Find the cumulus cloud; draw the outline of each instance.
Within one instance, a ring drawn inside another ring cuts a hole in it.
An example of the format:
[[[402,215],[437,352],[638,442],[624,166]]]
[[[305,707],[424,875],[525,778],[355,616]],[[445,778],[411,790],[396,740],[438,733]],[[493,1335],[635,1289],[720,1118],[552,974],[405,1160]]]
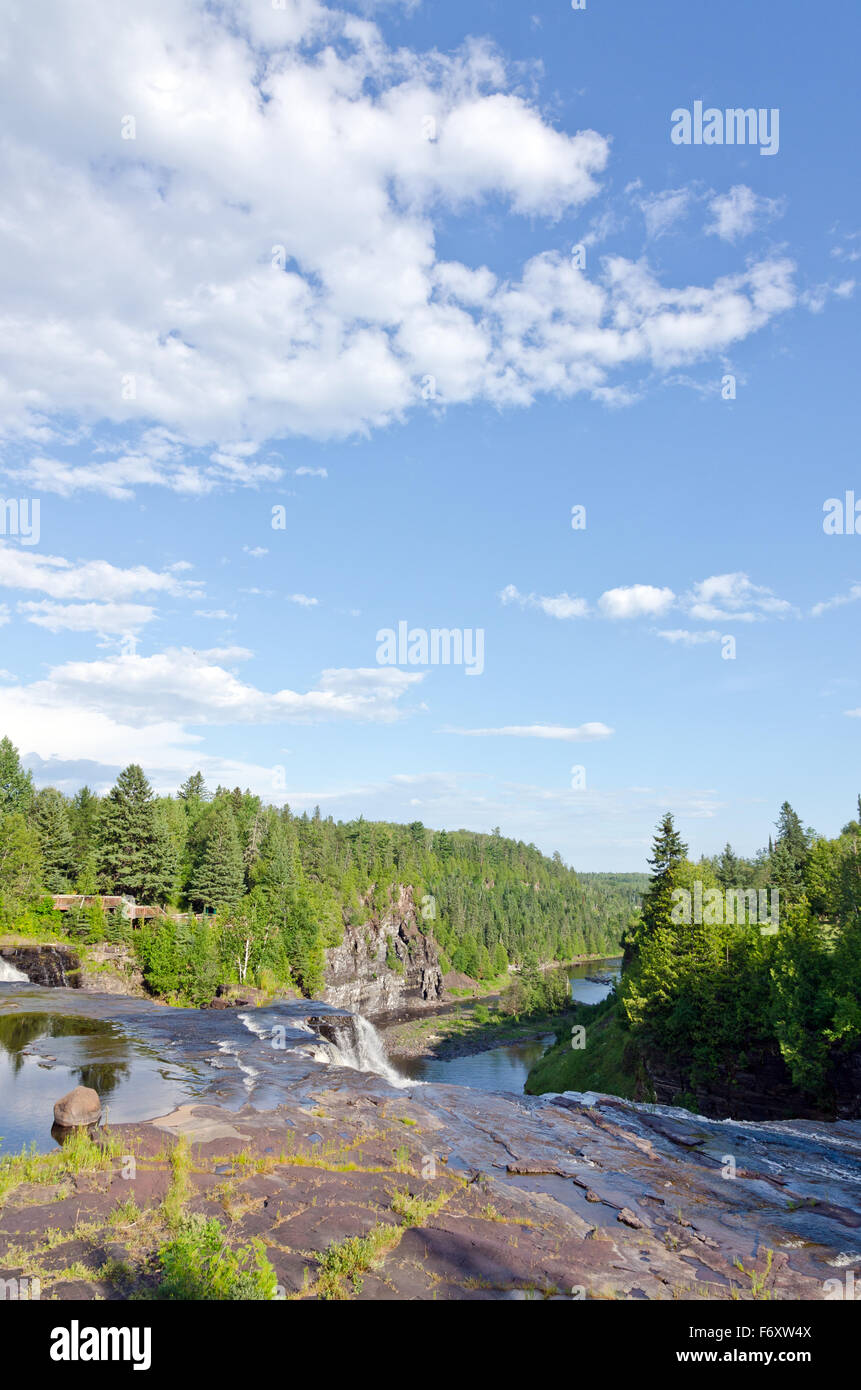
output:
[[[632,397],[618,375],[636,364],[662,369],[726,351],[796,303],[791,262],[771,257],[709,285],[662,286],[646,264],[609,257],[588,276],[557,250],[541,252],[503,279],[489,267],[442,260],[436,251],[442,218],[501,200],[512,215],[553,220],[597,198],[610,147],[608,132],[561,131],[515,87],[516,77],[488,44],[472,40],[450,55],[388,48],[374,23],[310,0],[288,0],[283,10],[245,0],[215,6],[159,0],[119,14],[92,0],[44,0],[38,25],[21,9],[9,16],[0,65],[10,117],[0,158],[4,234],[2,342],[15,344],[0,373],[0,403],[10,446],[6,467],[12,476],[64,495],[83,489],[123,500],[143,486],[163,486],[189,496],[277,480],[284,469],[260,449],[273,436],[344,437],[403,419],[409,411],[473,401],[523,406],[545,393],[616,403]],[[44,254],[44,229],[48,226],[62,256]]]
[[[752,583],[747,574],[741,571],[708,578],[694,585],[692,592],[686,596],[685,605],[690,616],[698,620],[713,621],[727,619],[746,622],[760,621],[772,616],[781,618],[797,613],[792,604],[777,597],[769,588]]]
[[[602,616],[615,620],[657,615],[663,612],[675,602],[675,594],[671,589],[639,584],[630,586],[614,588],[603,593],[597,603]]]
[[[62,604],[48,600],[20,602],[17,606],[17,612],[29,622],[55,633],[63,631],[80,632],[94,632],[105,635],[134,633],[151,621],[155,615],[155,611],[151,606],[117,603]]]
[[[204,651],[169,649],[151,656],[113,655],[97,661],[73,660],[53,667],[44,680],[0,689],[0,726],[20,747],[45,759],[90,759],[123,767],[132,759],[154,768],[187,767],[202,739],[192,728],[235,725],[306,723],[332,720],[389,723],[401,717],[400,702],[425,676],[392,668],[329,669],[323,672],[314,689],[302,693],[290,690],[264,691],[241,679],[230,666],[253,655],[246,648],[234,647]]]
[[[508,585],[500,592],[499,596],[504,605],[515,603],[522,607],[531,607],[539,609],[549,616],[559,619],[581,618],[590,613],[587,601],[564,593],[554,596],[545,596],[533,594],[521,594],[514,585]]]
[[[180,566],[157,572],[143,566],[121,569],[102,559],[76,562],[62,557],[41,554],[11,546],[0,541],[0,587],[40,591],[55,599],[66,600],[123,600],[142,593],[157,593],[189,597],[198,594],[202,586],[198,581],[177,578]]]

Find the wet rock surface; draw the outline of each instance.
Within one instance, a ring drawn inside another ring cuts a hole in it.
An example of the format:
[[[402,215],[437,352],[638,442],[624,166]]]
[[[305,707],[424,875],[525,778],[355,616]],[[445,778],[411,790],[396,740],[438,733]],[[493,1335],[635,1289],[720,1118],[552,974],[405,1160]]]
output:
[[[6,947],[0,948],[0,957],[26,976],[31,983],[54,988],[61,987],[79,987],[80,959],[74,951],[66,947],[43,945]]]
[[[320,1003],[280,1005],[249,1014],[171,1010],[133,1000],[109,1000],[113,1017],[152,1041],[182,1038],[183,1050],[213,1067],[209,1094],[153,1121],[111,1128],[112,1153],[103,1171],[59,1175],[54,1185],[23,1180],[8,1187],[0,1212],[0,1277],[40,1277],[45,1298],[121,1298],[147,1286],[159,1237],[160,1208],[171,1182],[170,1150],[183,1137],[192,1154],[185,1208],[220,1218],[233,1245],[262,1240],[286,1298],[428,1299],[597,1298],[699,1299],[752,1298],[760,1276],[771,1298],[823,1299],[825,1282],[861,1260],[861,1123],[723,1121],[591,1094],[521,1097],[440,1085],[390,1085],[378,1075],[321,1062],[322,1039],[309,1020],[349,1030],[349,1015]],[[364,1269],[326,1282],[324,1260],[327,1249],[366,1235],[374,1237],[375,1254]]]

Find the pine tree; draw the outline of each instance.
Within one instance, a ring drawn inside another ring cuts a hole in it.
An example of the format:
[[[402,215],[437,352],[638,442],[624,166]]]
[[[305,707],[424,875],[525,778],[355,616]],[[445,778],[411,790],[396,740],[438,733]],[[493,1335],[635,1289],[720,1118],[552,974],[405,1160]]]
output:
[[[39,839],[43,864],[43,879],[45,888],[52,893],[61,893],[67,890],[74,871],[74,848],[67,803],[63,795],[56,788],[45,788],[37,793],[34,804],[35,814],[35,825]]]
[[[157,818],[152,788],[139,765],[131,764],[120,774],[115,785],[101,804],[97,840],[97,860],[101,890],[131,896],[139,902],[152,904],[164,900],[170,891],[172,875],[169,837]]]
[[[178,795],[182,800],[189,801],[193,800],[204,801],[209,800],[209,793],[206,787],[203,774],[199,771],[189,776],[179,789]]]
[[[244,871],[241,848],[232,810],[228,798],[220,798],[213,805],[205,826],[202,857],[193,878],[190,891],[191,898],[207,908],[236,907],[243,895],[244,887]]]

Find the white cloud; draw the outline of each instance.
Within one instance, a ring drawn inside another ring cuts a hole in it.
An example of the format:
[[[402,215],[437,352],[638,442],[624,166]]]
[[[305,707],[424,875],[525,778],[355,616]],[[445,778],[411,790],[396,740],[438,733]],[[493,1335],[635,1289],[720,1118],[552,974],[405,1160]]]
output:
[[[688,646],[717,642],[721,640],[721,633],[716,630],[692,631],[684,629],[673,629],[671,630],[661,630],[657,632],[657,636],[673,644],[678,644]]]
[[[694,585],[692,592],[685,597],[686,610],[692,618],[707,621],[731,620],[747,622],[759,621],[769,617],[784,617],[797,613],[788,601],[780,599],[769,588],[753,584],[745,572],[734,572],[708,578]]]
[[[835,284],[831,282],[823,283],[810,287],[800,295],[800,302],[813,313],[818,314],[824,311],[828,301],[832,296],[841,299],[847,299],[853,296],[856,284],[855,279],[847,279]]]
[[[121,634],[134,633],[153,619],[155,612],[153,608],[143,605],[112,603],[63,604],[48,600],[20,602],[16,610],[31,623],[45,628],[54,633],[62,631],[83,632],[91,631],[103,634]]]
[[[40,591],[55,599],[122,600],[138,594],[155,592],[187,597],[196,595],[202,586],[198,581],[181,580],[174,577],[181,566],[174,566],[165,571],[156,572],[143,565],[122,570],[103,560],[74,562],[67,559],[12,547],[0,542],[0,587]]]
[[[687,213],[692,195],[691,189],[686,188],[666,190],[640,198],[637,204],[643,212],[647,234],[651,238],[657,238],[667,233],[673,225]]]
[[[506,726],[495,728],[478,728],[472,729],[447,727],[440,732],[473,737],[503,736],[552,740],[568,742],[590,742],[610,737],[614,730],[602,722],[588,722],[580,726],[563,726],[538,724],[522,726]]]
[[[639,584],[622,587],[609,590],[603,593],[598,601],[598,606],[603,616],[614,620],[659,615],[675,602],[675,594],[671,589]]]
[[[16,344],[0,375],[0,406],[14,453],[5,465],[12,476],[66,496],[79,489],[127,499],[140,487],[159,485],[189,496],[277,480],[283,471],[258,449],[267,438],[344,437],[403,419],[409,411],[475,401],[524,406],[543,393],[569,397],[581,392],[611,404],[631,397],[616,376],[636,363],[662,369],[726,351],[796,303],[790,262],[772,257],[708,286],[663,287],[646,265],[610,257],[587,276],[556,250],[538,254],[503,280],[491,268],[438,260],[439,233],[445,217],[501,201],[511,215],[556,219],[597,198],[611,137],[587,128],[571,134],[556,128],[516,86],[520,78],[487,43],[471,40],[450,55],[388,48],[374,24],[310,0],[291,0],[285,11],[251,0],[218,6],[159,0],[118,12],[92,0],[43,0],[37,24],[17,10],[6,25],[0,68],[9,111],[2,153],[2,341]],[[124,112],[135,118],[135,140],[120,138]],[[43,255],[45,226],[63,256]],[[435,377],[431,407],[420,384]]]
[[[783,201],[759,196],[748,185],[734,185],[726,194],[714,195],[708,206],[713,219],[705,227],[706,233],[716,235],[724,240],[732,242],[748,235],[763,221],[783,215]]]
[[[124,767],[132,759],[147,767],[174,769],[200,763],[201,735],[191,728],[251,724],[307,723],[332,720],[389,723],[401,717],[400,701],[423,679],[424,673],[407,673],[396,668],[332,669],[323,672],[315,688],[302,694],[288,689],[266,692],[242,680],[224,664],[243,660],[253,655],[246,648],[201,650],[171,649],[149,656],[113,655],[100,660],[66,662],[51,669],[46,679],[0,690],[0,726],[20,748],[46,759],[90,760]]]
[[[231,620],[235,619],[236,615],[224,609],[216,610],[195,610],[194,615],[195,617],[207,620]]]
[[[301,606],[308,607],[319,606],[319,599],[299,593],[287,595],[288,601]]]
[[[499,597],[505,605],[516,603],[520,606],[538,608],[549,616],[559,619],[581,618],[587,615],[589,611],[588,603],[583,599],[574,597],[564,593],[554,596],[544,596],[533,594],[524,595],[519,592],[514,585],[508,585],[500,593]]]
[[[310,476],[324,478],[328,478],[328,470],[324,467],[315,468],[307,466],[302,466],[294,470],[295,476]]]
[[[255,547],[250,547],[246,545],[242,545],[243,552],[246,553],[253,558],[261,558],[269,553],[268,548],[259,546]]]
[[[812,616],[819,616],[824,612],[834,608],[843,606],[861,599],[861,584],[853,584],[847,594],[833,596],[828,600],[817,603],[811,610]]]

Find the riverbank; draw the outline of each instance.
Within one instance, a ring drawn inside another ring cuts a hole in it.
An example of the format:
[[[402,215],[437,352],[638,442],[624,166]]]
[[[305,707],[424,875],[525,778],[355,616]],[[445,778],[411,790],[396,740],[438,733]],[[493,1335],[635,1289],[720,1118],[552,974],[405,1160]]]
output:
[[[443,1062],[512,1044],[546,1038],[549,1033],[555,1035],[558,1042],[568,1038],[580,1005],[574,998],[567,1009],[536,1013],[518,1018],[490,1007],[502,995],[496,994],[474,999],[469,1003],[445,1004],[419,1016],[375,1019],[376,1025],[384,1035],[387,1049],[393,1060],[428,1057]],[[590,995],[594,991],[599,999],[610,990],[617,976],[620,957],[593,956],[579,958],[562,966],[543,967],[566,971],[572,986]],[[587,974],[586,968],[593,965],[610,966],[605,970]]]
[[[378,1024],[390,1059],[431,1057],[440,1060],[449,1060],[490,1050],[507,1044],[531,1040],[570,1029],[570,1009],[561,1013],[537,1015],[515,1021],[509,1017],[491,1016],[488,1020],[477,1019],[472,1011],[414,1019],[387,1027]]]

